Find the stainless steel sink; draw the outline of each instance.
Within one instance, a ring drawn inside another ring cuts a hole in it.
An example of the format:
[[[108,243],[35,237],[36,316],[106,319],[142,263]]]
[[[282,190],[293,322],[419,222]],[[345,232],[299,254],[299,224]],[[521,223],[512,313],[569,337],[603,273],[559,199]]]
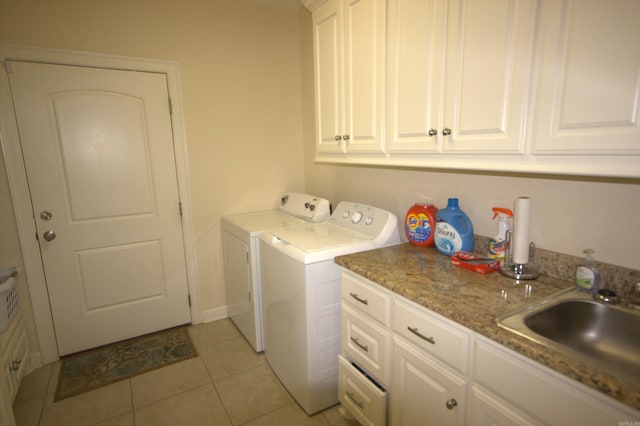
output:
[[[556,294],[542,301],[496,319],[498,325],[533,341],[579,357],[588,362],[594,363],[601,369],[630,382],[640,387],[640,310],[624,303],[613,305],[594,300],[590,295],[573,289],[569,289]]]

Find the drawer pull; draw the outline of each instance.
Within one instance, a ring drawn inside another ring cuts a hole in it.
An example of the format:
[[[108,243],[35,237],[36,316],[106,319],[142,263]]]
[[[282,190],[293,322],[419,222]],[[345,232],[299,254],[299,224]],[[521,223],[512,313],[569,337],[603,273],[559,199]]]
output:
[[[347,395],[352,401],[354,403],[360,408],[363,409],[364,405],[364,403],[360,401],[357,400],[352,392],[347,391],[346,393]]]
[[[368,352],[368,346],[364,345],[359,342],[357,338],[351,337],[350,339],[359,347],[366,352]]]
[[[413,328],[409,326],[407,328],[410,332],[424,340],[432,344],[434,344],[436,343],[433,337],[427,337],[418,332],[418,328]]]
[[[368,305],[368,301],[367,299],[363,299],[356,294],[354,293],[350,293],[350,296],[357,300],[359,302],[363,304]]]

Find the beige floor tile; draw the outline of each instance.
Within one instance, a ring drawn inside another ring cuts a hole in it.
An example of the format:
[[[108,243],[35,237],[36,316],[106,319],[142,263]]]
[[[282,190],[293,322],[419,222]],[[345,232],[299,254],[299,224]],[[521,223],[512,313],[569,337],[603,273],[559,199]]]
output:
[[[132,401],[129,379],[101,388],[53,403],[53,394],[47,395],[40,425],[46,426],[51,425],[62,425],[67,426],[92,424],[132,411]]]
[[[228,417],[212,383],[206,385],[135,410],[135,426],[187,425],[191,426],[204,425],[232,425]]]
[[[34,398],[22,401],[14,401],[13,407],[16,424],[18,426],[36,426],[39,424],[44,404],[45,396]]]
[[[306,414],[303,409],[294,402],[294,403],[288,405],[259,418],[244,424],[243,426],[269,426],[273,425],[284,426],[328,426],[329,424],[327,420],[320,414],[311,417]]]
[[[93,426],[135,426],[133,412],[129,412],[112,418],[94,424]]]
[[[138,408],[201,386],[212,382],[203,361],[200,357],[190,359],[186,360],[131,378],[131,385],[134,407]]]
[[[15,401],[17,402],[39,397],[43,397],[46,395],[53,365],[54,364],[48,364],[33,371],[22,379]]]
[[[259,366],[213,382],[234,425],[240,424],[267,414],[292,403],[293,400],[267,365],[263,364]]]
[[[332,426],[358,426],[361,424],[343,408],[339,404],[335,406],[327,409],[320,413],[328,422]]]
[[[216,344],[222,341],[243,336],[241,334],[230,319],[227,318],[203,324],[193,325],[189,327],[189,333],[194,344],[199,353],[200,350]]]
[[[243,336],[230,339],[219,342],[215,345],[209,346],[200,352],[200,356],[203,360],[211,376],[214,381],[218,379],[226,377],[256,366],[262,365],[266,362],[263,354],[256,353]]]
[[[49,396],[55,393],[59,377],[61,366],[61,362],[57,361],[51,365],[51,370],[49,382],[47,390],[47,395]]]

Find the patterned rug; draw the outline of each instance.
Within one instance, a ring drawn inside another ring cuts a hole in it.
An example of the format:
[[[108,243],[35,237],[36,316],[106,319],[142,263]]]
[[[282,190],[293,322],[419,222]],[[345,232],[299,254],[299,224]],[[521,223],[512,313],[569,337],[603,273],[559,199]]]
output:
[[[181,361],[198,356],[195,348],[192,343],[186,326],[182,326],[138,337],[78,353],[61,358],[61,367],[54,402],[79,394],[146,372]]]

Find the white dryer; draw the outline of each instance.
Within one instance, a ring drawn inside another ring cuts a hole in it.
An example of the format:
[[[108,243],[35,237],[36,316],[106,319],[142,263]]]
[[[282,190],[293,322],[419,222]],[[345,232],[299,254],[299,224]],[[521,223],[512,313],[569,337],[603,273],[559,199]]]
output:
[[[400,243],[397,220],[397,216],[387,211],[358,203],[341,202],[326,222],[264,232],[260,238],[260,246],[265,324],[265,356],[273,371],[303,409],[309,414],[313,414],[338,402],[338,357],[340,350],[340,269],[333,259],[337,256]]]
[[[263,335],[262,293],[260,274],[259,236],[264,231],[325,221],[330,216],[330,206],[328,200],[306,194],[296,193],[288,193],[281,197],[276,210],[230,215],[222,218],[222,234],[224,265],[224,274],[227,312],[230,318],[256,351],[260,352],[264,350]]]

